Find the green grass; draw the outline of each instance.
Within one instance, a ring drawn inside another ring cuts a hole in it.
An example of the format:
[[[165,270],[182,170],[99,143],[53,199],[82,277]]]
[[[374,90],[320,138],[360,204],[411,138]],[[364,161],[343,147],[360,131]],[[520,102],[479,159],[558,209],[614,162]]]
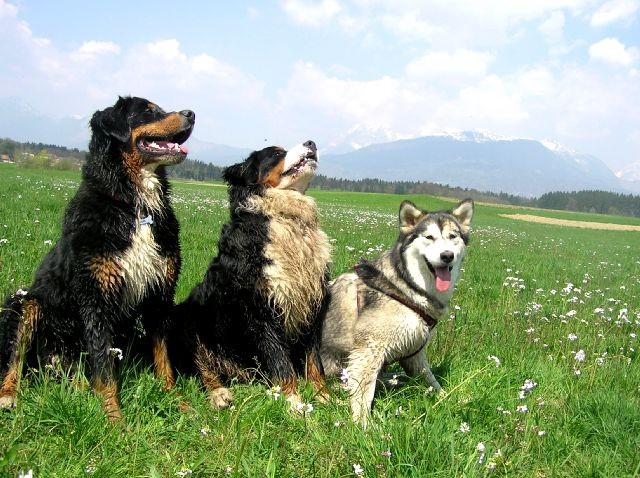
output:
[[[509,208],[478,205],[464,271],[454,296],[451,318],[438,325],[438,334],[427,352],[447,395],[437,398],[418,383],[377,394],[370,427],[365,431],[350,423],[347,397],[338,386],[328,404],[312,402],[315,409],[303,418],[292,416],[283,400],[273,400],[265,383],[234,384],[235,408],[224,411],[211,410],[196,380],[181,378],[175,391],[165,394],[149,369],[125,362],[121,368],[124,427],[109,425],[96,397],[62,371],[25,374],[16,411],[0,414],[0,476],[16,476],[31,469],[35,477],[172,477],[191,469],[191,476],[355,477],[353,464],[361,466],[365,476],[410,477],[437,477],[501,475],[531,477],[621,477],[640,476],[640,376],[638,356],[640,325],[640,232],[595,231],[513,221],[498,215],[511,212]],[[23,170],[0,164],[0,292],[4,295],[30,284],[35,267],[58,237],[64,207],[78,185],[77,173]],[[361,257],[373,257],[393,243],[397,234],[397,209],[403,196],[310,191],[319,204],[323,227],[334,244],[333,275],[346,271]],[[175,207],[181,223],[183,266],[177,300],[184,298],[206,270],[227,215],[225,188],[177,181],[174,185]],[[527,213],[582,220],[636,224],[638,220],[529,210]],[[449,207],[452,203],[429,196],[406,197],[428,209]],[[523,399],[518,398],[526,379],[536,384]],[[189,411],[180,411],[181,399],[192,405]],[[302,389],[304,398],[311,402],[311,389]],[[582,349],[584,362],[575,358]],[[500,359],[499,368],[489,355]]]

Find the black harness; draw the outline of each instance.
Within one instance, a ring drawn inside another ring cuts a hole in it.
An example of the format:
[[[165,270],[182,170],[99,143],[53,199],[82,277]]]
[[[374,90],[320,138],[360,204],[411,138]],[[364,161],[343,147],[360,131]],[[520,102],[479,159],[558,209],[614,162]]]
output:
[[[400,303],[414,312],[426,323],[430,330],[434,329],[438,323],[437,319],[405,298],[403,293],[390,281],[369,261],[362,259],[355,267],[355,271],[359,278],[368,286]],[[361,301],[360,294],[357,294],[358,308],[359,313],[361,309]]]

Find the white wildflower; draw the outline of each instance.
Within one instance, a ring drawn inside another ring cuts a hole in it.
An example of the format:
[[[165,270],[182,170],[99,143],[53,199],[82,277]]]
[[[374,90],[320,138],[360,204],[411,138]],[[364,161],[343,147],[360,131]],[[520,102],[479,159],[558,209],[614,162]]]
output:
[[[468,423],[466,422],[462,422],[459,428],[459,431],[462,433],[467,433],[470,431],[470,427]]]
[[[521,390],[527,393],[531,392],[538,384],[532,380],[530,379],[526,379],[522,387],[521,386]]]
[[[494,355],[490,355],[489,357],[488,355],[488,360],[491,360],[495,362],[496,368],[500,367],[501,363],[500,359],[496,356]]]
[[[279,385],[272,387],[266,391],[267,396],[271,396],[274,400],[278,400],[281,395],[281,388]]]
[[[575,353],[575,360],[578,362],[582,362],[585,360],[586,356],[585,352],[582,349]]]
[[[312,404],[310,403],[297,403],[295,407],[297,411],[302,413],[306,415],[307,414],[311,413],[314,409]]]
[[[353,471],[355,475],[359,476],[364,475],[364,471],[360,464],[353,464]]]

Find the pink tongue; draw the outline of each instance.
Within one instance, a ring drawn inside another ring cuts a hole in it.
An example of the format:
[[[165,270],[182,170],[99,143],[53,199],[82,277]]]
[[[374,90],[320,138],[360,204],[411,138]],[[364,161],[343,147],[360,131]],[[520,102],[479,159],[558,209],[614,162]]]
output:
[[[447,291],[449,289],[451,280],[451,273],[447,267],[441,267],[435,268],[436,276],[436,289],[441,292]]]
[[[171,150],[175,150],[177,146],[181,152],[185,154],[189,153],[188,152],[188,150],[187,146],[181,145],[177,143],[167,143],[167,148]]]

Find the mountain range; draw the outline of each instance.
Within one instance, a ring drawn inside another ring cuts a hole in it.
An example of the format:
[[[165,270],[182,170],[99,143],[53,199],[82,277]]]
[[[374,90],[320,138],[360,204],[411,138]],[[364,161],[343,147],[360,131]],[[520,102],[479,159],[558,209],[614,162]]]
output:
[[[486,132],[462,131],[416,138],[393,140],[393,136],[385,133],[380,139],[381,143],[360,147],[364,143],[375,141],[375,137],[362,138],[363,132],[355,128],[353,132],[359,136],[357,144],[345,137],[340,145],[330,145],[330,152],[324,153],[322,144],[319,173],[329,177],[352,179],[375,178],[390,181],[425,181],[498,193],[502,192],[530,197],[535,197],[551,191],[570,191],[591,189],[640,194],[640,163],[631,165],[616,176],[599,158],[566,149],[552,142],[529,139],[499,137]],[[90,117],[66,118],[53,118],[39,113],[23,101],[15,98],[1,98],[0,103],[0,136],[24,142],[38,142],[76,148],[85,149],[89,138],[88,123]],[[247,157],[251,150],[212,143],[193,137],[188,142],[191,158],[223,166],[230,165]]]
[[[590,189],[624,192],[640,191],[640,183],[623,182],[598,158],[566,149],[552,142],[518,138],[502,138],[475,131],[464,131],[453,134],[443,134],[370,145],[348,153],[323,155],[320,172],[328,176],[352,179],[377,178],[393,181],[416,181],[423,180],[453,186],[473,188],[481,191],[502,192],[530,197],[535,197],[551,191],[572,191]]]

